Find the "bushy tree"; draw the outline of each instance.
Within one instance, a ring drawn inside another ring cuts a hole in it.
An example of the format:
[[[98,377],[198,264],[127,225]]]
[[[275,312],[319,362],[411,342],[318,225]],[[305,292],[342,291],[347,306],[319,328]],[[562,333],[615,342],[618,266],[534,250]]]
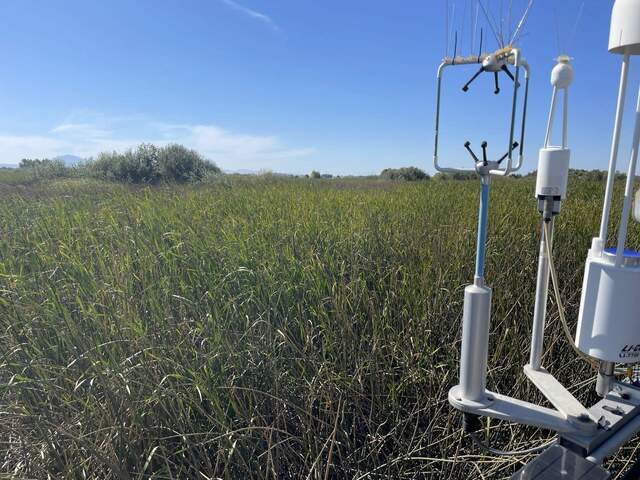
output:
[[[101,153],[96,160],[90,162],[89,167],[94,175],[110,180],[122,181],[132,183],[146,183],[151,184],[155,183],[159,180],[158,155],[158,148],[150,144],[142,144],[134,150],[129,150],[123,153],[114,152],[110,153]]]
[[[381,177],[386,179],[395,180],[416,181],[430,179],[429,175],[422,170],[416,167],[405,167],[401,168],[388,168],[383,170],[380,175]]]
[[[319,171],[313,170],[310,175],[311,178],[313,179],[317,179],[321,178],[321,175]]]
[[[150,144],[142,144],[134,150],[129,150],[123,153],[114,152],[100,154],[97,159],[90,162],[88,168],[94,176],[111,180],[139,184],[155,184],[161,182],[185,182],[201,180],[209,173],[220,173],[220,169],[213,163],[204,159],[200,154],[181,145],[173,144],[160,148]]]
[[[71,167],[67,167],[63,161],[58,159],[25,159],[20,160],[19,168],[28,171],[34,179],[59,178],[63,178],[72,176],[76,170]]]
[[[182,183],[201,179],[209,173],[220,173],[220,169],[213,163],[206,160],[196,151],[177,144],[172,144],[159,150],[159,155],[158,159],[159,165],[159,173],[162,178],[171,180]]]

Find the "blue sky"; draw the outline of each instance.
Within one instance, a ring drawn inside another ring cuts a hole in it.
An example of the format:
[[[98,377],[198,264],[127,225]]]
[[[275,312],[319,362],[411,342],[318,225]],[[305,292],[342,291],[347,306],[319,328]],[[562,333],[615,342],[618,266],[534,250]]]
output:
[[[179,142],[196,149],[229,171],[242,169],[305,173],[313,169],[336,174],[374,174],[387,167],[415,165],[431,172],[436,68],[446,49],[446,0],[107,0],[4,0],[0,5],[0,163],[18,162],[20,158],[71,154],[87,157],[106,150],[123,150],[141,142]],[[608,54],[607,45],[611,2],[598,0],[536,0],[520,44],[533,70],[527,137],[527,170],[534,169],[543,136],[550,95],[549,74],[558,51],[556,22],[565,25],[560,42],[573,58],[576,77],[570,99],[570,143],[574,151],[573,167],[606,169],[621,58]],[[446,78],[442,154],[446,162],[471,166],[462,145],[467,139],[476,144],[487,138],[491,155],[500,153],[509,94],[493,97],[491,76],[482,77],[465,96],[459,88],[475,67]],[[471,52],[472,0],[449,0],[449,21],[459,32],[459,54]],[[502,4],[506,23],[508,0],[483,0],[497,18]],[[631,112],[639,78],[633,70],[629,100]],[[513,18],[522,12],[526,0],[513,0]],[[584,11],[573,40],[570,34],[582,3]],[[489,38],[486,50],[493,50],[497,43]]]

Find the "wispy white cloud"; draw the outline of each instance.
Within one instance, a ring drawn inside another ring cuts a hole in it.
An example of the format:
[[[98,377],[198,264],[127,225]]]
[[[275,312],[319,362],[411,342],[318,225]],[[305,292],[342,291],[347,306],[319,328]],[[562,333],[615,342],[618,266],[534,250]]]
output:
[[[94,138],[106,138],[111,136],[113,132],[109,130],[99,128],[92,124],[86,123],[64,123],[54,127],[51,131],[51,133],[56,134],[72,135],[74,136]]]
[[[314,148],[290,148],[276,135],[259,135],[234,132],[212,124],[174,124],[149,120],[139,115],[128,117],[105,117],[91,114],[86,116],[74,115],[74,121],[66,121],[49,129],[48,134],[24,135],[0,134],[0,163],[17,163],[23,158],[50,158],[66,154],[76,155],[84,158],[97,156],[100,152],[125,150],[143,143],[153,143],[157,145],[180,143],[199,152],[225,169],[238,169],[299,171],[300,163],[314,153]],[[139,132],[134,137],[130,132]]]
[[[64,151],[65,143],[56,138],[52,137],[35,135],[0,135],[0,163],[17,163],[23,158],[39,158],[45,156],[56,156]],[[50,152],[57,152],[53,155],[50,155]]]
[[[267,15],[254,10],[244,6],[234,0],[219,0],[224,4],[244,14],[245,15],[264,23],[272,28],[277,31],[280,31],[280,29],[273,19]]]
[[[227,159],[232,158],[241,163],[263,163],[265,168],[270,161],[276,161],[311,155],[315,150],[311,148],[290,148],[284,145],[278,136],[266,136],[234,133],[214,125],[189,125],[157,124],[158,129],[162,132],[164,137],[189,146],[202,153],[212,160],[222,163]]]

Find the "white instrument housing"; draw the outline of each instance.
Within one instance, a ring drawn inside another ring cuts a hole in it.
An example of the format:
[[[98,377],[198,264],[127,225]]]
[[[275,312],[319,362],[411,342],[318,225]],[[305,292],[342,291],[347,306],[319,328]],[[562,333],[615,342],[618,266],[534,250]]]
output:
[[[640,139],[640,90],[638,96],[635,113],[635,122],[631,153],[628,167],[621,215],[618,230],[616,248],[605,248],[610,217],[614,183],[630,61],[632,56],[640,55],[640,0],[616,0],[613,7],[609,43],[609,52],[623,56],[614,130],[602,218],[599,236],[593,240],[586,262],[576,339],[576,345],[581,351],[604,362],[628,364],[640,361],[640,271],[640,253],[625,249],[632,201]]]
[[[604,361],[619,363],[634,363],[640,361],[640,287],[640,253],[626,251],[624,257],[624,261],[617,267],[615,249],[608,249],[600,256],[594,255],[591,250],[586,262],[576,339],[576,346],[586,354]]]
[[[640,0],[616,0],[613,7],[611,21],[609,44],[609,53],[620,54],[640,55]]]
[[[560,197],[563,201],[566,197],[568,175],[570,159],[570,149],[553,146],[540,149],[535,193],[537,198],[549,196],[554,197]]]

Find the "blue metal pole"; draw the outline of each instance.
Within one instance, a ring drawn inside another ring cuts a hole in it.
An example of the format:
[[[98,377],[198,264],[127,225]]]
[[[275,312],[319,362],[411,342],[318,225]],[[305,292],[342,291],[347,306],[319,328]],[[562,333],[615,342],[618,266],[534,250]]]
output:
[[[486,245],[488,217],[489,203],[489,184],[483,181],[481,188],[477,237],[476,260],[475,276],[482,279],[484,276]]]

